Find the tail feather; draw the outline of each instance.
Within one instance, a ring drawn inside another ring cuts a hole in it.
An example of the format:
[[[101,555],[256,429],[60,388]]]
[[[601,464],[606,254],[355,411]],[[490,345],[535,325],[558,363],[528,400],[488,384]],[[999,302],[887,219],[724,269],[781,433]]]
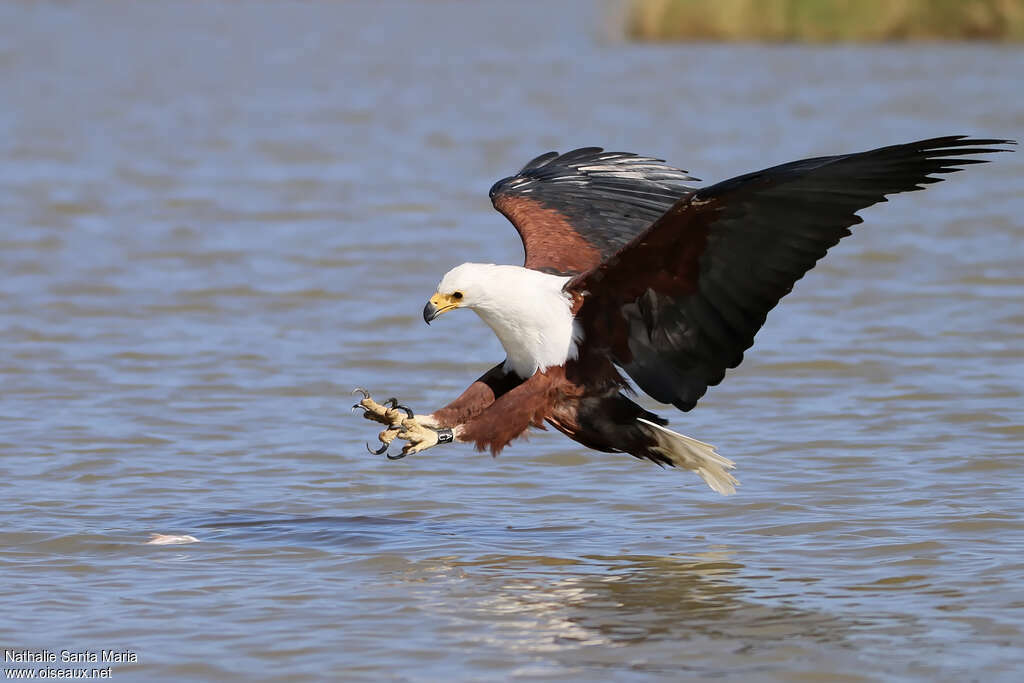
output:
[[[655,414],[646,410],[619,392],[579,398],[559,416],[549,417],[549,422],[575,440],[590,448],[605,452],[625,452],[637,458],[650,460],[660,465],[678,467],[695,472],[706,482],[711,489],[725,495],[733,494],[740,482],[728,472],[734,468],[734,463],[716,452],[713,446],[663,427],[667,422]]]
[[[728,472],[736,467],[732,461],[717,453],[714,446],[674,431],[643,418],[637,417],[638,421],[646,425],[652,430],[651,435],[657,443],[649,448],[662,456],[672,465],[693,471],[699,475],[713,490],[724,495],[734,494],[739,481]]]

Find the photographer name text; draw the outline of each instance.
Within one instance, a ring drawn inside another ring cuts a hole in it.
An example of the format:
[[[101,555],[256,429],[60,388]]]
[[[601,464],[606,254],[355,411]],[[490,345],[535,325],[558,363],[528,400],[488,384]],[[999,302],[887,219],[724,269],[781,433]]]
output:
[[[60,650],[4,649],[4,662],[31,663],[40,663],[44,664],[60,662],[65,663],[138,663],[138,657],[136,652],[132,650],[110,650],[88,651]]]

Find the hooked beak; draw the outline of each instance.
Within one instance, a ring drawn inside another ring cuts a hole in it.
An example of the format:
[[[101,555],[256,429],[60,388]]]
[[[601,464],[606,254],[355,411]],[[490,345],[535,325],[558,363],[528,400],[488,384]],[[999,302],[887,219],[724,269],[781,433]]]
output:
[[[459,302],[450,295],[446,294],[435,293],[428,301],[423,310],[423,315],[424,321],[428,324],[433,320],[444,313],[459,307]]]

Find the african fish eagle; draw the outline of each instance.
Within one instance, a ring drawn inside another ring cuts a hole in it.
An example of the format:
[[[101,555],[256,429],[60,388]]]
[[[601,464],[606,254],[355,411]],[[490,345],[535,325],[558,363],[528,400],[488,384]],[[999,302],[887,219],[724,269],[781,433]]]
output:
[[[398,458],[447,442],[467,442],[496,454],[531,426],[551,425],[585,447],[606,452],[623,452],[660,464],[694,470],[713,490],[730,495],[739,483],[730,472],[734,464],[707,444],[667,429],[667,421],[633,402],[627,377],[654,400],[687,411],[732,368],[738,367],[770,310],[826,252],[863,220],[855,213],[900,192],[918,190],[967,165],[986,161],[971,156],[1009,150],[992,147],[1014,141],[950,136],[885,147],[860,153],[813,158],[780,165],[695,190],[689,183],[696,179],[656,158],[589,148],[537,156],[515,175],[497,182],[489,191],[494,207],[512,222],[525,246],[525,266],[465,263],[447,272],[422,312],[426,323],[455,308],[473,309],[494,331],[508,355],[445,407],[420,417],[391,398],[380,405],[362,388],[364,416],[387,426],[380,436],[383,453],[394,438],[408,441]]]

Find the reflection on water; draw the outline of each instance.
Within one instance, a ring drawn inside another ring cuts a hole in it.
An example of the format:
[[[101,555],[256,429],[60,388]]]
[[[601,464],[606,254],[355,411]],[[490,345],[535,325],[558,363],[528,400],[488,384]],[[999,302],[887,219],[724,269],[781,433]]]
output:
[[[728,618],[730,613],[742,607],[741,597],[744,590],[729,581],[742,566],[727,562],[728,552],[707,553],[716,556],[688,560],[671,557],[593,557],[577,560],[554,558],[489,556],[470,562],[456,562],[453,566],[486,568],[489,578],[497,584],[491,596],[481,602],[478,609],[489,619],[496,617],[515,618],[529,649],[562,649],[578,645],[628,645],[650,640],[673,639],[707,632],[710,624]],[[544,567],[568,565],[573,568],[552,575],[543,573]]]
[[[546,661],[518,672],[539,675],[554,672],[553,661],[571,670],[580,667],[618,668],[624,665],[634,671],[734,674],[757,671],[790,671],[809,668],[793,664],[792,659],[820,658],[823,651],[835,650],[843,658],[843,651],[854,647],[853,633],[868,623],[779,603],[767,604],[742,584],[742,566],[728,550],[713,550],[690,557],[626,556],[595,556],[583,558],[535,557],[490,555],[469,561],[452,558],[424,562],[409,572],[408,580],[444,585],[445,599],[432,607],[437,616],[471,624],[460,642],[478,652],[496,648],[527,661],[542,654]],[[754,653],[765,659],[754,667],[746,655]]]
[[[726,618],[743,604],[738,600],[743,591],[727,580],[741,566],[714,559],[686,560],[667,557],[592,557],[569,560],[561,558],[488,556],[471,561],[453,561],[449,566],[462,568],[493,587],[474,602],[472,609],[482,624],[497,625],[503,638],[512,637],[521,651],[553,651],[574,650],[582,646],[627,646],[649,641],[684,638],[707,632],[710,623]]]
[[[744,363],[690,413],[671,416],[680,431],[714,443],[738,464],[743,492],[724,500],[693,478],[617,455],[587,452],[555,433],[536,432],[495,459],[455,446],[392,463],[364,452],[373,427],[349,412],[354,385],[401,398],[421,413],[447,400],[502,356],[493,334],[470,314],[424,327],[419,311],[442,273],[461,261],[520,263],[522,249],[514,231],[486,200],[490,185],[542,151],[592,145],[658,155],[710,181],[792,159],[952,133],[1018,138],[1024,127],[1024,50],[988,45],[852,46],[631,45],[607,38],[597,3],[369,2],[281,4],[0,3],[0,143],[0,478],[0,560],[3,646],[137,650],[140,662],[113,668],[118,680],[639,680],[711,677],[729,680],[1015,680],[1024,663],[1021,574],[1024,406],[1021,257],[1024,154],[1010,154],[878,207],[772,314]],[[151,533],[198,542],[150,545]]]

